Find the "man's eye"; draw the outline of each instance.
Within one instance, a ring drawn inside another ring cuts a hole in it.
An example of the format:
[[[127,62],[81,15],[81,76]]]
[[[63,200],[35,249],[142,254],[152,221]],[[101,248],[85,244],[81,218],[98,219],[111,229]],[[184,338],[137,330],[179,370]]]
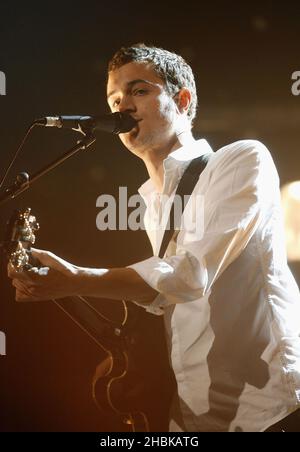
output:
[[[133,94],[136,95],[143,95],[147,93],[147,90],[145,89],[137,89],[133,91]]]
[[[112,107],[115,107],[119,105],[120,101],[121,100],[117,99],[112,102]]]

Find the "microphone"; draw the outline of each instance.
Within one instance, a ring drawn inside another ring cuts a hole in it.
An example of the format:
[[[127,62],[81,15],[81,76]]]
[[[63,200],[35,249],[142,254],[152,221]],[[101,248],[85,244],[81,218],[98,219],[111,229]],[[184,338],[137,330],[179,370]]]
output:
[[[106,114],[98,116],[62,116],[46,117],[35,120],[33,124],[36,125],[50,127],[67,128],[84,133],[90,133],[95,130],[99,130],[116,134],[129,132],[138,122],[127,113],[116,112],[114,113]]]

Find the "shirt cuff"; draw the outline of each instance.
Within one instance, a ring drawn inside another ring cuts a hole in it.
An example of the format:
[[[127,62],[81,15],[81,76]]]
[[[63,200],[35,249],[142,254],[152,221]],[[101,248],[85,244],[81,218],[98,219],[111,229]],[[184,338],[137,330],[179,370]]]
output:
[[[157,273],[155,270],[165,264],[167,270],[172,271],[170,266],[162,261],[159,257],[153,256],[143,261],[127,266],[127,268],[130,268],[136,271],[147,284],[154,289],[157,290]],[[164,307],[169,304],[163,294],[159,293],[152,303],[147,305],[138,302],[134,300],[132,300],[134,303],[144,308],[148,312],[155,315],[164,315]]]

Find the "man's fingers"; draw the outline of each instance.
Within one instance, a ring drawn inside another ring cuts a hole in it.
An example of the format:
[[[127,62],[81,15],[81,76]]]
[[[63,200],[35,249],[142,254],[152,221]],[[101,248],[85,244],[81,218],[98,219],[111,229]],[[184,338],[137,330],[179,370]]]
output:
[[[34,297],[34,296],[20,290],[17,290],[16,293],[15,299],[17,302],[30,301],[38,301],[38,298]]]
[[[50,268],[48,267],[44,267],[36,268],[38,267],[33,267],[26,272],[30,274],[30,276],[33,276],[33,279],[35,275],[42,276],[47,276],[50,270]]]
[[[13,279],[12,284],[16,289],[21,291],[27,294],[28,295],[30,295],[33,288],[33,286],[29,286],[25,284],[19,280],[15,279]]]
[[[18,282],[14,283],[13,281],[13,285],[16,289],[15,300],[18,301],[25,301],[29,300],[32,295]]]
[[[23,292],[19,290],[17,290],[16,293],[15,300],[18,302],[23,301],[27,301],[28,299],[28,295]]]
[[[33,257],[37,259],[44,267],[49,267],[60,272],[66,273],[73,272],[74,272],[74,266],[70,263],[58,256],[51,252],[37,249],[33,248],[31,248],[31,252]]]
[[[16,289],[16,295],[15,297],[16,301],[37,301],[41,298],[38,294],[38,289],[36,286],[32,285],[29,286],[25,284],[19,280],[13,280],[12,284]]]
[[[26,273],[24,272],[20,272],[16,271],[14,267],[13,266],[9,264],[8,267],[8,277],[12,279],[18,279],[22,280],[26,279]]]
[[[12,268],[8,268],[8,277],[14,280],[18,280],[26,282],[36,281],[39,274],[43,275],[45,273],[41,272],[40,274],[38,269],[31,269],[27,271],[18,272],[11,267]]]
[[[42,268],[33,267],[28,270],[20,272],[16,271],[12,265],[8,264],[8,276],[9,278],[27,282],[34,282],[38,283],[39,281],[39,277],[42,276],[47,276],[50,270],[49,267],[40,267]]]

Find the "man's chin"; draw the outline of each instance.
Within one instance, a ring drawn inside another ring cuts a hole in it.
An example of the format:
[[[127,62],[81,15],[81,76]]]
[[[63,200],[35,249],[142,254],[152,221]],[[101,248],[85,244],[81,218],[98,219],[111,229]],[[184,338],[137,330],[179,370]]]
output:
[[[126,148],[131,152],[140,157],[142,152],[145,148],[145,144],[142,140],[141,134],[132,132],[129,132],[122,140],[123,143]]]
[[[138,127],[136,127],[132,129],[129,133],[130,140],[132,137],[132,139],[136,139],[138,136],[140,131]]]
[[[130,131],[125,133],[121,133],[120,135],[121,139],[123,136],[125,140],[126,139],[129,137],[136,137],[138,134],[140,129],[139,128],[138,124],[136,124]]]
[[[138,128],[134,128],[129,132],[123,135],[122,140],[125,145],[125,146],[130,145],[135,145],[139,140],[139,130]]]

